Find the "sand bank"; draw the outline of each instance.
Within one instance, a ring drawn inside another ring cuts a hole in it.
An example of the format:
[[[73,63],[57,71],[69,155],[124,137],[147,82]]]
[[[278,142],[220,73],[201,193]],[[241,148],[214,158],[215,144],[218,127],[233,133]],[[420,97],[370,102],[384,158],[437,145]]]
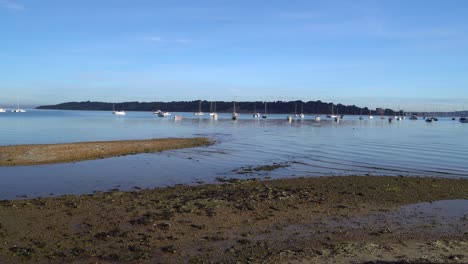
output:
[[[206,138],[170,138],[166,139],[131,140],[113,141],[83,142],[59,144],[16,145],[8,146],[0,146],[0,166],[10,166],[25,165],[46,164],[72,162],[105,158],[126,155],[155,152],[160,151],[209,145],[212,142]]]

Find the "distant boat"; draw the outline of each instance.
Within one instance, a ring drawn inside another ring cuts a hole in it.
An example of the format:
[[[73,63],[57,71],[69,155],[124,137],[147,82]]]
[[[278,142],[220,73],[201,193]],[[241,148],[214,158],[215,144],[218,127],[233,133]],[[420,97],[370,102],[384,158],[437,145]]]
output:
[[[6,109],[2,108],[0,108],[0,113],[5,113],[6,111]]]
[[[116,111],[115,108],[115,104],[113,104],[113,109],[112,113],[115,115],[119,115],[121,116],[126,115],[126,112],[121,110],[122,111]]]
[[[431,118],[426,118],[425,121],[429,123],[433,122],[434,120]]]
[[[159,117],[166,117],[171,115],[171,113],[167,112],[160,111],[158,114]]]
[[[327,118],[336,118],[339,116],[335,115],[334,114],[333,107],[333,103],[331,109],[331,114],[329,114],[328,113]]]
[[[460,117],[459,120],[459,122],[464,123],[468,123],[468,119],[465,117]]]
[[[293,118],[291,115],[288,115],[287,117],[287,121],[291,122]]]
[[[203,116],[204,114],[201,110],[201,105],[202,101],[200,99],[199,102],[199,111],[193,114],[199,116]]]
[[[370,109],[369,110],[369,114],[368,118],[371,119],[375,118],[374,117],[373,118],[372,113]]]
[[[315,116],[314,121],[321,121],[321,117],[319,116]]]
[[[381,115],[380,119],[384,120],[385,119],[387,118],[383,115]]]
[[[418,120],[418,117],[415,115],[413,115],[408,119],[413,120]]]
[[[256,105],[256,101],[254,104],[254,109],[253,118],[255,118],[256,119],[261,117],[260,113],[257,112]]]
[[[267,102],[266,101],[264,102],[265,106],[265,111],[263,116],[262,114],[262,118],[265,119],[267,118]]]
[[[237,120],[238,119],[238,115],[236,111],[236,105],[234,101],[234,104],[232,116],[232,120]]]
[[[304,113],[303,112],[303,103],[301,103],[301,114],[299,114],[299,118],[302,119],[306,118],[305,117]]]
[[[216,118],[212,118],[214,119],[217,119],[218,114],[217,116],[216,109],[216,102],[210,102],[210,116],[214,117],[215,115],[216,117]]]
[[[394,119],[393,117],[389,117],[388,119],[389,123],[391,123],[395,120]]]
[[[362,108],[360,108],[360,113],[359,120],[363,120],[364,118],[362,116]]]
[[[18,96],[17,103],[17,108],[10,111],[12,112],[19,113],[23,113],[27,111],[23,109],[21,109],[19,107],[19,98]]]
[[[182,120],[183,117],[180,115],[175,115],[174,117],[175,118],[173,119],[177,121]]]

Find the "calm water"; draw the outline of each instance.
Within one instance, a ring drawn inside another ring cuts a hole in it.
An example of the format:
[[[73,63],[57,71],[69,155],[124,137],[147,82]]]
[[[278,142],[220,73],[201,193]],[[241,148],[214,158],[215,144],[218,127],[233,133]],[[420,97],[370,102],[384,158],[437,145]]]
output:
[[[422,120],[415,121],[407,120],[391,123],[378,117],[372,120],[359,121],[357,116],[347,116],[338,124],[328,120],[314,122],[311,116],[303,120],[286,121],[286,115],[270,115],[268,120],[255,120],[249,115],[241,115],[239,121],[232,121],[229,114],[221,115],[219,121],[210,120],[208,115],[199,118],[190,113],[180,113],[188,118],[177,122],[170,118],[159,118],[148,112],[131,112],[123,117],[114,116],[108,112],[30,110],[26,113],[0,113],[0,145],[35,143],[51,143],[106,140],[204,136],[215,138],[218,143],[213,146],[149,154],[145,154],[65,164],[13,167],[0,167],[0,199],[12,199],[25,195],[29,197],[57,195],[69,193],[90,193],[96,190],[102,191],[114,188],[129,190],[135,187],[143,188],[179,184],[191,184],[199,181],[212,182],[218,177],[248,178],[253,177],[287,177],[333,175],[408,175],[425,176],[468,177],[468,140],[468,125],[442,117],[439,122],[427,123]],[[273,163],[283,163],[291,166],[270,172],[260,172],[256,174],[236,174],[235,170],[247,166],[269,165]]]

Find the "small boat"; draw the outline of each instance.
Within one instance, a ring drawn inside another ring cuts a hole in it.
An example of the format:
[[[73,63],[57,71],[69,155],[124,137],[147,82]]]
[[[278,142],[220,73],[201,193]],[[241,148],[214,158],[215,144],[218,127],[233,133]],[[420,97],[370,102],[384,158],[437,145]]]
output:
[[[459,120],[459,122],[464,123],[468,123],[468,119],[465,117],[460,117]]]
[[[361,107],[360,112],[359,120],[363,120],[364,118],[362,116],[362,109]]]
[[[237,120],[238,118],[238,114],[236,112],[236,106],[234,101],[234,104],[232,116],[232,120]]]
[[[265,119],[267,118],[267,102],[265,101],[264,105],[265,103],[265,111],[263,116],[262,114],[262,118]]]
[[[18,113],[23,113],[27,111],[23,109],[20,109],[19,106],[19,98],[18,96],[17,107],[18,108],[11,110],[11,112]]]
[[[410,120],[418,120],[418,117],[416,115],[412,115],[409,119]]]
[[[194,113],[194,115],[199,116],[203,116],[204,114],[201,110],[201,102],[203,101],[199,100],[199,111]]]
[[[291,122],[293,118],[290,114],[288,117],[287,115],[287,121],[290,122]]]
[[[0,113],[5,113],[6,111],[6,109],[2,108],[0,108]]]
[[[210,105],[210,114],[209,114],[213,119],[217,119],[218,116],[216,112],[216,102],[211,102]],[[216,118],[213,117],[217,116],[216,117]]]
[[[159,111],[158,115],[157,113],[158,117],[166,117],[171,115],[171,113],[167,112]]]
[[[305,117],[304,113],[303,112],[303,102],[301,105],[301,114],[299,114],[299,118],[302,119],[306,118]]]
[[[391,123],[395,120],[394,119],[393,117],[389,117],[388,119],[389,123]]]
[[[314,121],[321,121],[321,117],[319,116],[315,116],[314,119]]]
[[[298,118],[299,116],[297,113],[297,103],[295,103],[295,106],[294,117]]]
[[[327,118],[336,118],[339,116],[335,115],[334,116],[333,109],[333,105],[332,103],[331,114],[329,114],[328,113]]]
[[[457,119],[454,117],[453,116],[451,120],[454,121]]]
[[[113,104],[113,109],[112,114],[121,116],[126,115],[126,112],[121,110],[117,110],[116,112],[115,108],[115,104]]]
[[[372,119],[375,117],[372,116],[372,112],[369,108],[369,114],[368,119]]]
[[[253,118],[255,118],[256,119],[261,117],[261,114],[257,112],[256,105],[256,103],[254,103],[254,111]]]
[[[383,120],[387,118],[383,115],[379,118]]]
[[[180,115],[175,115],[174,118],[174,120],[178,121],[183,119],[184,118]]]
[[[433,118],[426,118],[425,121],[426,122],[430,123],[433,122]]]

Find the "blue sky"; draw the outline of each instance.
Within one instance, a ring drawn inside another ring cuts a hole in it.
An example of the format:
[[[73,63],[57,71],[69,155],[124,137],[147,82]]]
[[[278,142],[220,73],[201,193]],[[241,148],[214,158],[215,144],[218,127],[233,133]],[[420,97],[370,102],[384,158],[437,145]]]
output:
[[[468,109],[468,1],[396,1],[283,1],[206,0],[188,1],[121,0],[105,1],[0,0],[0,106],[11,106],[19,95],[23,104],[34,105],[86,100],[112,101],[232,100],[320,100],[375,107],[403,108],[409,110],[437,111]]]

